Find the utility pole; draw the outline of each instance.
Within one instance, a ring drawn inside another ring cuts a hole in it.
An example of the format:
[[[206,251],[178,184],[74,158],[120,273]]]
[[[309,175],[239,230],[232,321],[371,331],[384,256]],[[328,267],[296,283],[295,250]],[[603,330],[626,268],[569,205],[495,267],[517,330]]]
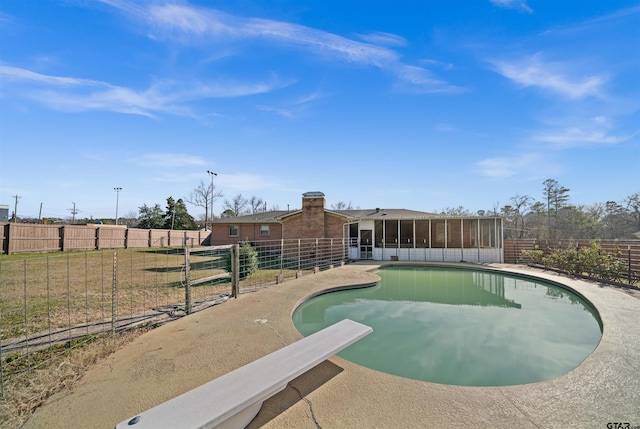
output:
[[[38,219],[39,221],[41,220],[42,212],[43,203],[41,202],[40,206]]]
[[[68,209],[71,211],[72,215],[72,224],[76,223],[75,222],[75,215],[79,212],[76,208],[76,204],[77,203],[73,202],[73,207],[72,209]]]
[[[217,176],[217,173],[207,170],[207,172],[211,177],[211,199],[210,203],[211,207],[210,212],[210,219],[211,223],[210,226],[210,230],[212,230],[212,224],[214,216],[213,211],[214,188],[214,176]],[[206,225],[206,221],[205,219],[205,223]]]
[[[118,210],[119,198],[119,194],[122,189],[122,187],[115,187],[112,189],[114,189],[117,195],[116,202],[116,210],[115,221],[115,225],[118,225]]]
[[[17,221],[17,211],[18,199],[21,198],[20,196],[16,195],[13,197],[15,198],[14,213],[14,223],[18,222]]]

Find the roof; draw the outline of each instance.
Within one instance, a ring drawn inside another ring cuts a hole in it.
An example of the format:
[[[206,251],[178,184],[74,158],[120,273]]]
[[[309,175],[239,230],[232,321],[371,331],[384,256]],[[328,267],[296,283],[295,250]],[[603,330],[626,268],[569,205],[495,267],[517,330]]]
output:
[[[376,208],[374,209],[340,210],[331,210],[325,209],[326,213],[333,214],[346,217],[346,221],[375,220],[385,220],[383,219],[398,220],[443,219],[478,218],[471,216],[450,216],[426,212],[404,209],[384,209]],[[236,224],[247,223],[281,223],[286,217],[302,213],[301,209],[292,211],[272,211],[256,213],[229,218],[214,219],[212,223],[227,224],[232,223]]]
[[[263,212],[227,218],[214,219],[211,223],[222,223],[226,224],[231,223],[279,223],[282,217],[287,214],[294,213],[286,210],[284,211],[273,211]]]

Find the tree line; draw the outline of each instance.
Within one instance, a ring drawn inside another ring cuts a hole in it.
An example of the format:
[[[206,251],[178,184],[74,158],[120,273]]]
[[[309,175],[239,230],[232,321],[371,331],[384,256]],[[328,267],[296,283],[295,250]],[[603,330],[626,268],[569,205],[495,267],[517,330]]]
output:
[[[445,209],[441,212],[446,215],[467,216],[475,215],[484,216],[502,216],[504,220],[504,239],[534,238],[539,240],[594,239],[640,239],[640,193],[636,192],[621,201],[609,201],[584,205],[573,205],[570,201],[570,189],[560,184],[557,180],[548,179],[543,182],[542,198],[537,200],[531,196],[517,194],[509,199],[509,203],[501,207],[497,206],[489,210],[480,210],[474,214],[462,207]]]

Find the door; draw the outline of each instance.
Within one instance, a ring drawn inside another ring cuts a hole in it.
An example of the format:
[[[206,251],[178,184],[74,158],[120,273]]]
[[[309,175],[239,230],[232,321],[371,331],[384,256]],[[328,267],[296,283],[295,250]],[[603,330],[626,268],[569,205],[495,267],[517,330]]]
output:
[[[372,230],[360,230],[360,259],[373,259],[373,237]]]

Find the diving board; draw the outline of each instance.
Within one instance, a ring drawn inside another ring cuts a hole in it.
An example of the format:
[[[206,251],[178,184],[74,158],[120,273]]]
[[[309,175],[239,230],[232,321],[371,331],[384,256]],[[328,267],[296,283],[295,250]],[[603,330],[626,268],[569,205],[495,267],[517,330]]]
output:
[[[337,323],[224,375],[122,422],[116,425],[115,429],[180,428],[245,428],[258,413],[264,401],[285,388],[289,382],[372,332],[372,328],[349,319],[345,319]]]

